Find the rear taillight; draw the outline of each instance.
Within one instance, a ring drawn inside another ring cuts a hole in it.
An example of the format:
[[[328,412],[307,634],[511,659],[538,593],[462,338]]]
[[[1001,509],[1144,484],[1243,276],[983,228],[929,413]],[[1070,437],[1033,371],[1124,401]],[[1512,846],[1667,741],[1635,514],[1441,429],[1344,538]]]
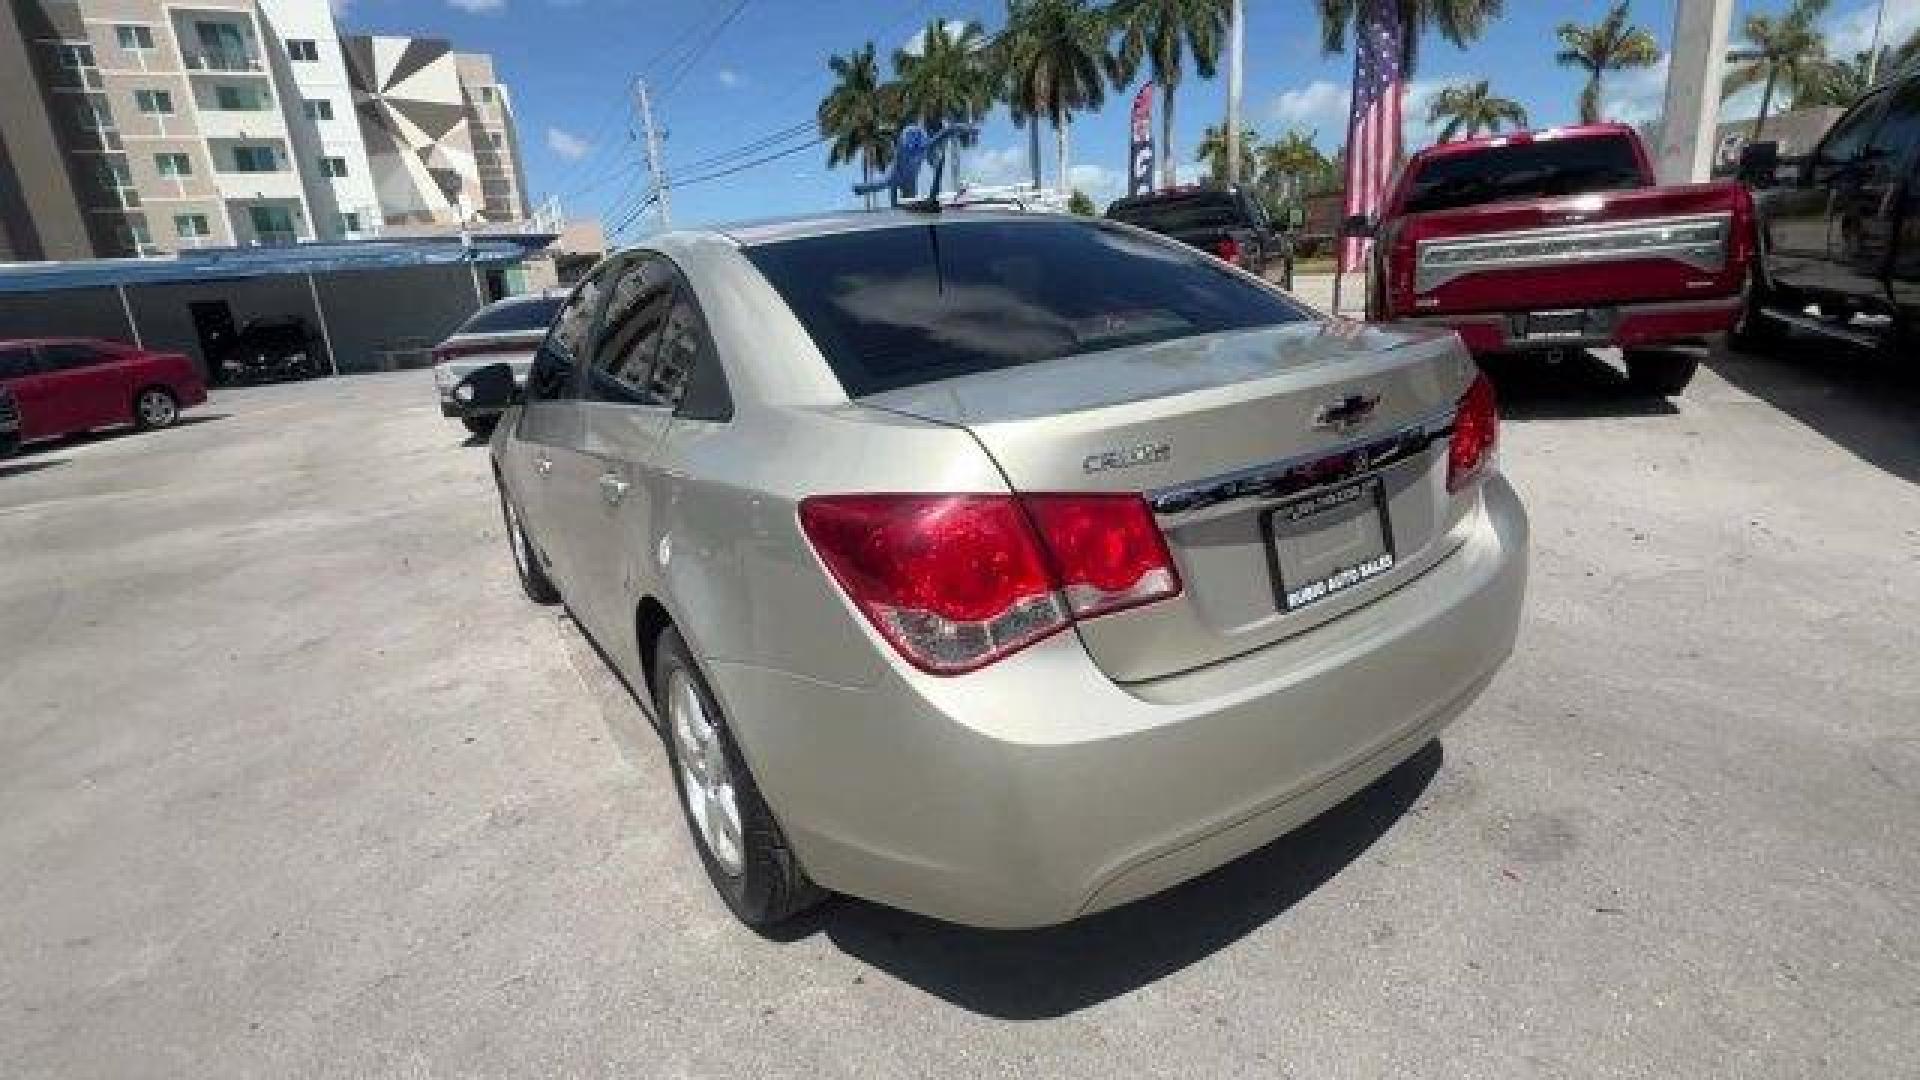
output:
[[[1216,242],[1214,252],[1219,258],[1230,263],[1238,263],[1241,257],[1241,247],[1237,240],[1230,236],[1222,238]]]
[[[1138,495],[956,495],[876,494],[814,497],[801,502],[801,527],[835,579],[879,632],[909,663],[934,674],[957,674],[985,666],[1070,625],[1074,618],[1088,618],[1178,594],[1180,586],[1159,529]]]
[[[1499,418],[1494,387],[1484,372],[1476,372],[1474,380],[1459,402],[1449,445],[1448,491],[1459,491],[1479,477],[1493,461],[1498,441]]]

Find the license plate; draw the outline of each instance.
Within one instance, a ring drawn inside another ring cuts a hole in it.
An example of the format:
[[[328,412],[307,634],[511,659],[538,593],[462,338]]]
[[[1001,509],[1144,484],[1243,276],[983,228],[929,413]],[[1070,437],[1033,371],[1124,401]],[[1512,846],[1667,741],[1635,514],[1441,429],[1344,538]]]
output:
[[[1377,477],[1285,504],[1268,513],[1267,523],[1279,604],[1284,611],[1295,611],[1341,593],[1390,571],[1395,563],[1383,482]]]
[[[1525,320],[1525,335],[1532,339],[1561,339],[1580,338],[1588,335],[1588,312],[1582,309],[1529,312]]]

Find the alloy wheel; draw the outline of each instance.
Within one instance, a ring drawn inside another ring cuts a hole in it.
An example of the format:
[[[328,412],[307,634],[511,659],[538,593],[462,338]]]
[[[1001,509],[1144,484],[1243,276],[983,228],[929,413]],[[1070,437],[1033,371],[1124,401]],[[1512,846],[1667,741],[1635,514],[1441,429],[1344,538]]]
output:
[[[744,867],[741,819],[737,795],[719,727],[712,721],[687,671],[677,669],[670,671],[668,687],[668,718],[674,739],[683,799],[701,842],[725,874],[738,877]]]

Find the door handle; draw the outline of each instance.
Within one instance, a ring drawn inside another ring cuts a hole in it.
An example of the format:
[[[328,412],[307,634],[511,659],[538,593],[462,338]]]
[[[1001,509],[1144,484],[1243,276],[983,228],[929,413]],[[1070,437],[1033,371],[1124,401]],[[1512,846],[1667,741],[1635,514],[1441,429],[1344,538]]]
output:
[[[551,459],[543,457],[536,460],[535,465],[537,473],[543,477],[551,473],[553,466]]]
[[[619,503],[630,486],[630,484],[615,473],[609,472],[601,475],[598,481],[604,497],[610,505]]]

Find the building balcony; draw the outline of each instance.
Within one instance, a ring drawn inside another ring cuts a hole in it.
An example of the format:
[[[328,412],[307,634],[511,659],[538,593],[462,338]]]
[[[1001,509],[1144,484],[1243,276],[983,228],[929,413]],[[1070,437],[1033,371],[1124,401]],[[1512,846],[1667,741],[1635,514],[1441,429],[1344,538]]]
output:
[[[303,186],[300,175],[289,169],[269,172],[245,172],[230,170],[217,171],[214,175],[215,184],[222,198],[230,200],[285,200],[300,201],[303,197]]]
[[[249,74],[268,75],[262,59],[247,52],[226,51],[216,52],[198,51],[188,51],[182,56],[189,71],[200,73]]]
[[[230,110],[208,107],[202,103],[197,114],[201,137],[210,140],[233,140],[247,142],[271,140],[285,140],[287,136],[286,126],[278,109]]]

